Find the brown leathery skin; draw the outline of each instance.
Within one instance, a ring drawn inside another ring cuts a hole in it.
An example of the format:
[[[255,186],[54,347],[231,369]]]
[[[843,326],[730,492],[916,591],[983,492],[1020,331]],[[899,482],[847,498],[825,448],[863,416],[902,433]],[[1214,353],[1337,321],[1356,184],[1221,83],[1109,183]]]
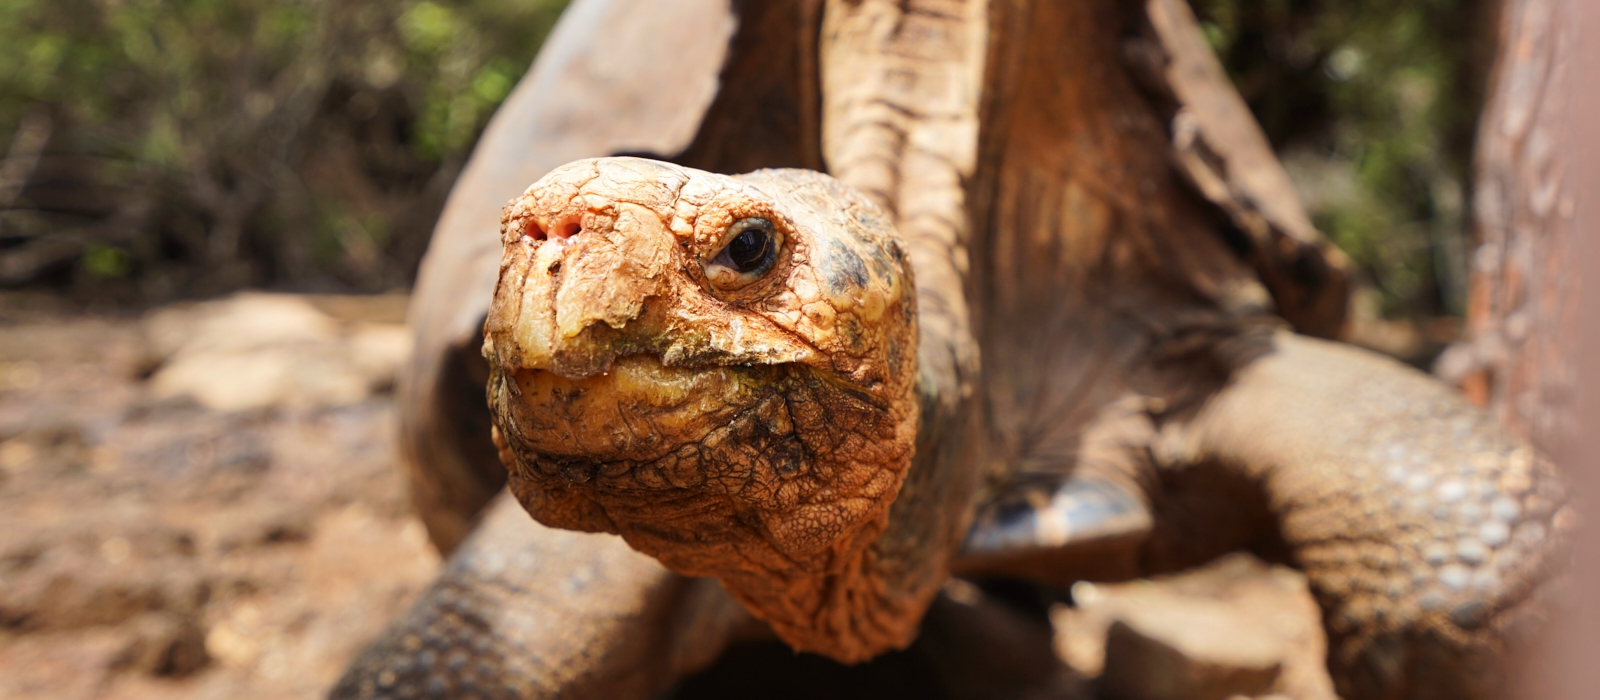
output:
[[[792,646],[855,662],[910,643],[919,618],[877,601],[896,592],[876,573],[871,545],[879,538],[911,461],[918,414],[915,396],[916,318],[910,271],[886,218],[873,204],[826,176],[806,171],[763,171],[730,178],[635,157],[578,161],[552,171],[505,209],[500,279],[485,327],[484,354],[491,364],[490,403],[511,489],[536,520],[555,527],[616,534],[681,574],[715,577]],[[721,253],[736,222],[755,216],[772,222],[783,245],[769,269],[737,290],[714,284],[703,265]]]
[[[1154,446],[1158,462],[1168,466],[1216,460],[1261,483],[1294,562],[1304,569],[1324,611],[1330,642],[1330,667],[1342,696],[1356,698],[1497,698],[1506,693],[1504,660],[1512,656],[1540,620],[1542,597],[1563,568],[1575,518],[1560,478],[1549,462],[1447,386],[1396,361],[1346,346],[1281,332],[1267,353],[1242,367],[1192,418],[1170,419]]]
[[[712,580],[680,577],[613,536],[550,529],[530,520],[515,500],[504,494],[490,506],[481,524],[447,562],[445,571],[398,623],[361,653],[329,695],[335,700],[383,698],[647,698],[678,677],[709,664],[731,636],[748,623],[748,615]]]

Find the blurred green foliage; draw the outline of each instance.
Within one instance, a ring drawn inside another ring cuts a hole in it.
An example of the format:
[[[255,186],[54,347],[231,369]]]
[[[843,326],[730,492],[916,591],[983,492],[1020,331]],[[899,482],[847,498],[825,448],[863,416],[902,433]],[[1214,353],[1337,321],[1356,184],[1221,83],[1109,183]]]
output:
[[[21,182],[0,184],[0,283],[76,287],[98,295],[121,284],[129,294],[152,300],[256,284],[371,291],[408,283],[444,194],[481,128],[533,58],[565,0],[6,0],[0,3],[0,144],[12,143],[10,162],[26,163]],[[39,154],[16,153],[30,124],[48,129]]]
[[[0,182],[0,284],[75,289],[84,296],[156,300],[261,284],[302,289],[379,290],[409,284],[440,205],[474,139],[532,59],[565,0],[4,0],[0,2],[0,143],[12,144]],[[1301,188],[1316,223],[1357,261],[1388,315],[1425,317],[1458,312],[1463,294],[1470,151],[1494,34],[1491,0],[1193,0],[1207,34]],[[21,183],[7,183],[7,172],[24,170]],[[26,153],[29,144],[43,144],[36,160]]]
[[[1471,151],[1495,39],[1494,0],[1193,0],[1204,29],[1302,191],[1315,223],[1354,259],[1376,290],[1383,315],[1419,317],[1459,313],[1464,299]]]

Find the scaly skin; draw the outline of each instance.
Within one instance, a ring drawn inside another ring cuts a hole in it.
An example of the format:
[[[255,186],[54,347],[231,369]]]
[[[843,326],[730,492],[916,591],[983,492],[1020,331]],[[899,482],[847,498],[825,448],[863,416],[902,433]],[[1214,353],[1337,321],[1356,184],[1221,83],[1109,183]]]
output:
[[[1194,417],[1172,420],[1154,446],[1164,469],[1216,460],[1262,485],[1294,562],[1305,570],[1323,609],[1330,638],[1329,664],[1341,693],[1350,698],[1498,698],[1509,691],[1503,660],[1523,646],[1540,621],[1550,580],[1562,572],[1575,516],[1554,466],[1447,386],[1388,358],[1337,344],[1281,333],[1268,353],[1246,364]]]
[[[513,499],[502,495],[416,606],[355,660],[330,696],[337,698],[519,698],[552,697],[613,698],[644,697],[671,680],[710,662],[728,638],[749,619],[714,581],[679,577],[614,537],[549,529],[529,519]]]
[[[855,662],[910,643],[920,616],[877,602],[900,591],[877,570],[874,550],[910,465],[918,415],[915,397],[915,304],[908,265],[881,210],[827,176],[805,171],[762,171],[739,177],[722,176],[639,159],[616,158],[574,162],[543,177],[505,211],[500,281],[485,327],[490,403],[511,489],[537,520],[555,527],[616,534],[681,574],[715,577],[793,647]],[[710,263],[729,243],[736,222],[753,218],[773,222],[781,247],[769,269],[737,289],[720,284]]]

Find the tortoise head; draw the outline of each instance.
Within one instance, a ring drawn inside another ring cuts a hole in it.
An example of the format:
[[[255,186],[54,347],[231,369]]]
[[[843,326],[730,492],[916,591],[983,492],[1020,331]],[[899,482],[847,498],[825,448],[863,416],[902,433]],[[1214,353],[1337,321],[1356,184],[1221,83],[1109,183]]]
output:
[[[851,660],[909,642],[909,634],[858,629],[862,602],[837,580],[860,576],[910,465],[917,426],[915,302],[910,270],[886,215],[863,196],[820,173],[767,170],[733,178],[631,157],[577,161],[550,172],[505,209],[502,222],[503,257],[483,350],[492,370],[488,391],[497,442],[515,496],[536,519],[553,527],[613,533],[682,574],[715,577],[793,646]]]

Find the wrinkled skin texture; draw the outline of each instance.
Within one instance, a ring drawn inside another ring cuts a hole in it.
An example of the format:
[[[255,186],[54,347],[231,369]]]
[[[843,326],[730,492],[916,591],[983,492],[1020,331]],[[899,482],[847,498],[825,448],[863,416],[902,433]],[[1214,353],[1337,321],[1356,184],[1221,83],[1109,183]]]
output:
[[[332,695],[339,697],[517,698],[570,696],[604,698],[645,697],[667,679],[706,664],[720,647],[724,622],[738,623],[744,614],[713,580],[680,578],[615,537],[551,529],[531,520],[516,501],[504,496],[495,501],[413,615],[424,623],[394,627],[359,656]]]
[[[1272,352],[1236,372],[1228,390],[1218,394],[1193,417],[1175,416],[1153,442],[1157,464],[1169,470],[1216,460],[1264,483],[1270,512],[1280,514],[1281,536],[1314,585],[1330,636],[1329,663],[1346,696],[1412,698],[1501,697],[1510,671],[1500,665],[1507,654],[1528,643],[1542,621],[1550,580],[1561,572],[1576,516],[1553,465],[1446,386],[1395,361],[1346,346],[1285,335],[1274,339]]]
[[[536,519],[553,527],[620,534],[632,546],[686,575],[714,576],[794,647],[857,661],[911,641],[917,620],[879,615],[868,547],[883,531],[911,459],[918,414],[914,395],[915,307],[909,268],[882,211],[830,177],[806,171],[762,171],[734,178],[637,159],[605,159],[571,163],[548,174],[506,209],[502,234],[506,252],[485,329],[495,433],[514,493]],[[769,268],[738,289],[720,288],[706,273],[743,219],[772,221],[780,248]]]
[[[492,411],[443,371],[417,374],[405,394],[434,398],[412,406],[413,479],[436,542],[447,548],[500,483],[468,474],[501,454],[517,499],[542,523],[594,532],[597,551],[631,545],[667,566],[585,555],[550,533],[511,532],[501,510],[458,551],[444,580],[348,673],[338,697],[359,697],[391,668],[434,667],[448,650],[522,648],[552,680],[527,697],[645,697],[715,656],[744,627],[715,594],[729,594],[793,645],[852,662],[906,644],[948,574],[1014,577],[1045,587],[1155,575],[1244,548],[1303,567],[1325,615],[1332,676],[1344,698],[1493,698],[1561,569],[1573,517],[1560,479],[1540,456],[1437,383],[1393,361],[1310,337],[1339,334],[1349,281],[1342,257],[1307,223],[1291,187],[1181,0],[1050,2],[1022,0],[776,0],[735,6],[739,21],[720,74],[662,47],[569,42],[537,66],[682,61],[685,84],[721,83],[692,140],[657,149],[687,168],[627,160],[586,161],[557,170],[509,208],[503,232],[442,223],[418,288],[420,365],[488,379]],[[705,266],[743,210],[775,215],[791,248],[769,276],[735,292],[715,289]],[[510,576],[499,555],[537,549],[543,571],[584,570],[588,588],[535,577],[527,590],[488,596],[506,606],[556,588],[573,610],[502,619],[449,613],[461,593]],[[537,129],[566,128],[591,140],[593,156],[627,149],[604,117],[575,126],[559,91],[512,100]],[[595,115],[663,108],[662,125],[683,122],[682,90],[612,82]],[[834,244],[867,261],[897,237],[910,271],[878,270],[835,288]],[[501,174],[559,148],[526,148],[490,134],[469,172]],[[672,571],[721,581],[676,615],[634,614],[638,604],[692,586]],[[868,291],[904,299],[906,314],[845,331]],[[625,692],[594,679],[621,678],[643,658],[668,658]],[[463,199],[520,187],[481,175]],[[720,176],[767,167],[823,168],[839,181],[790,171]],[[450,671],[442,667],[384,695],[417,691]],[[476,323],[487,314],[486,364],[476,356]],[[600,32],[638,33],[621,10]],[[403,643],[422,630],[431,656]],[[468,296],[445,272],[486,292]],[[579,0],[583,10],[624,0]]]

